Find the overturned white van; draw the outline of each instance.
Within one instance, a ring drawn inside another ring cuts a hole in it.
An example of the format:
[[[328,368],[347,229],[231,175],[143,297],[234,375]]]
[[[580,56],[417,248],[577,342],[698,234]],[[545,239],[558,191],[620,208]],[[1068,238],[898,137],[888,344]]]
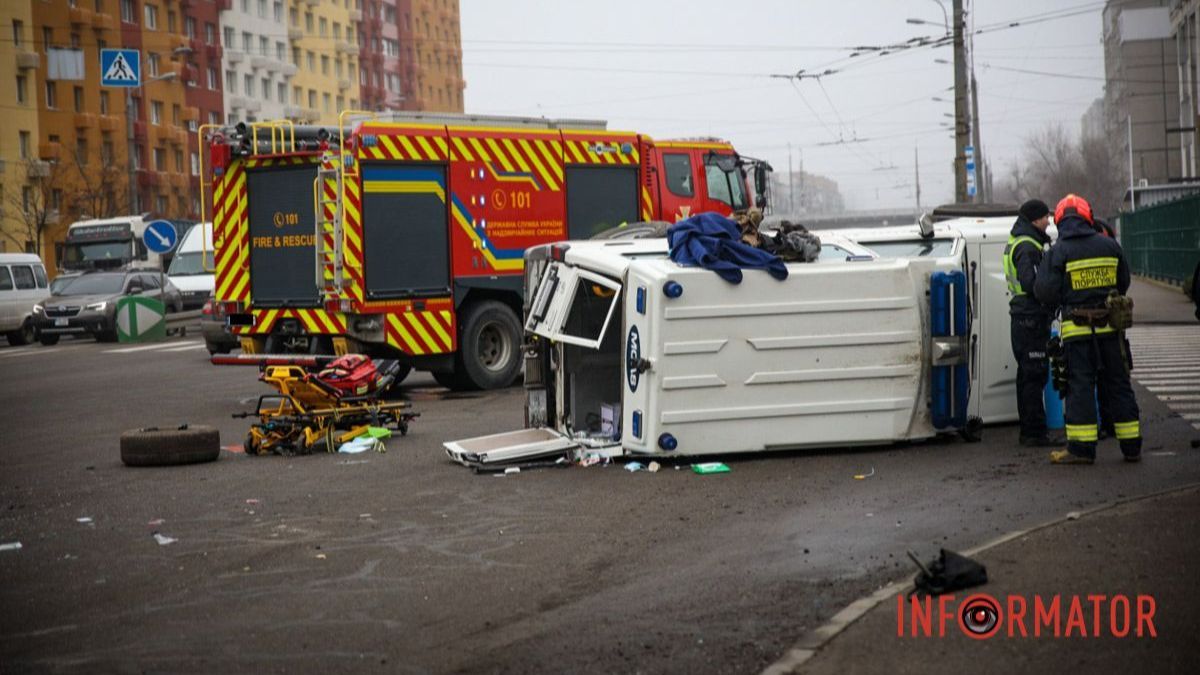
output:
[[[789,277],[781,282],[761,271],[746,270],[742,284],[730,284],[709,270],[672,263],[664,238],[572,242],[530,249],[526,255],[526,430],[445,443],[450,457],[468,464],[501,463],[563,453],[578,448],[644,456],[704,455],[815,447],[877,445],[974,430],[977,424],[1016,418],[1004,275],[993,280],[1000,256],[980,244],[1007,241],[1007,227],[1001,222],[940,224],[925,238],[916,226],[853,231],[819,231],[823,249],[816,263],[788,263]],[[997,369],[986,374],[980,366],[994,361]]]

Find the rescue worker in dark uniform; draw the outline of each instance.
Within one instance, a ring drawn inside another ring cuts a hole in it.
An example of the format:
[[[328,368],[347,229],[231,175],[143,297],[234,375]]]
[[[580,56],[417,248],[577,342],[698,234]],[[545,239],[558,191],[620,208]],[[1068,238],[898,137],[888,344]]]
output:
[[[1012,228],[1003,256],[1003,266],[1010,296],[1009,306],[1012,349],[1017,362],[1016,386],[1020,428],[1019,443],[1025,446],[1045,447],[1061,444],[1048,436],[1043,394],[1049,371],[1046,348],[1050,335],[1052,313],[1034,297],[1034,283],[1045,247],[1051,241],[1046,232],[1050,219],[1048,206],[1040,200],[1032,199],[1021,205],[1018,217]]]
[[[1098,432],[1095,395],[1097,383],[1111,413],[1115,435],[1126,461],[1139,461],[1142,443],[1138,407],[1130,381],[1122,336],[1118,331],[1121,313],[1132,311],[1121,300],[1130,286],[1129,267],[1118,242],[1095,232],[1090,205],[1082,198],[1071,193],[1056,205],[1055,218],[1058,228],[1058,240],[1043,259],[1035,284],[1035,296],[1044,304],[1061,309],[1061,335],[1067,371],[1066,422],[1067,449],[1051,452],[1051,462],[1062,464],[1090,464],[1094,462]],[[1110,291],[1115,291],[1120,295],[1110,299]]]

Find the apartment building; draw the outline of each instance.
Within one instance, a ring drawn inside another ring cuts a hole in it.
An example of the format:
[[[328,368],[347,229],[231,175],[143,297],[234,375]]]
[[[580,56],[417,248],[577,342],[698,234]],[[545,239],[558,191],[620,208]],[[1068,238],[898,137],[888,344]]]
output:
[[[287,34],[291,41],[291,60],[297,70],[291,82],[291,108],[285,112],[287,117],[322,124],[336,124],[341,110],[360,108],[359,86],[357,77],[359,57],[357,18],[362,16],[355,0],[289,0]]]
[[[37,145],[39,141],[38,110],[35,90],[36,78],[33,73],[43,64],[33,47],[33,23],[31,6],[27,3],[0,3],[0,74],[0,98],[4,103],[5,124],[0,127],[0,252],[38,251],[38,210],[40,194],[39,177],[49,167],[37,158]]]
[[[292,63],[285,0],[222,0],[220,19],[224,91],[224,110],[227,123],[280,119],[289,116],[286,111],[292,104],[292,81],[298,67]]]
[[[1189,180],[1200,178],[1197,141],[1200,124],[1200,0],[1174,0],[1170,12],[1171,30],[1178,67],[1178,140],[1180,156],[1180,177]]]
[[[402,109],[444,112],[464,112],[463,93],[467,85],[462,76],[462,55],[459,10],[458,0],[396,0],[399,34],[402,47]]]
[[[400,25],[401,15],[397,8],[396,0],[361,0],[361,17],[359,37],[360,50],[360,64],[358,79],[363,109],[373,111],[402,110],[404,98],[402,84],[402,49]]]
[[[188,41],[188,73],[192,79],[186,83],[185,95],[186,103],[183,113],[183,123],[188,133],[186,148],[190,206],[189,215],[194,218],[210,218],[211,214],[201,207],[201,152],[198,133],[203,124],[222,125],[225,117],[224,102],[223,48],[220,26],[220,4],[211,0],[180,0],[179,4],[184,16],[184,34]]]

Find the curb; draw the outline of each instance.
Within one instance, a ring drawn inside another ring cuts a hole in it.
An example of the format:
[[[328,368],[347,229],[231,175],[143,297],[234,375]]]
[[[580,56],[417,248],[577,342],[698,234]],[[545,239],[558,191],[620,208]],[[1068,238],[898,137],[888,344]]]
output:
[[[764,669],[760,675],[784,675],[795,673],[821,649],[840,633],[879,604],[901,592],[906,592],[913,587],[912,581],[907,579],[890,583],[871,594],[855,600],[829,619],[826,623],[804,635],[776,661]],[[1080,511],[1071,511],[1060,517],[1023,529],[1010,532],[980,545],[960,552],[965,556],[972,557],[1008,542],[1051,527],[1127,504],[1142,501],[1189,490],[1200,489],[1200,481],[1143,495],[1113,501]]]

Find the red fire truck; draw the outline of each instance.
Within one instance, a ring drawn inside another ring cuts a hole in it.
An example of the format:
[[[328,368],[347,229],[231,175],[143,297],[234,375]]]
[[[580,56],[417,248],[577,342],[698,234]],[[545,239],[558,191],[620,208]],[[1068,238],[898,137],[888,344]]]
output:
[[[726,213],[764,203],[769,165],[739,156],[730,143],[713,139],[657,142],[639,133],[608,131],[603,122],[445,116],[345,117],[333,128],[301,127],[282,121],[203,130],[214,231],[216,296],[246,354],[362,352],[402,357],[411,368],[431,371],[439,382],[455,388],[492,388],[510,385],[521,368],[521,320],[523,254],[527,247],[568,239],[584,239],[621,224],[656,220],[675,221],[704,210]]]

